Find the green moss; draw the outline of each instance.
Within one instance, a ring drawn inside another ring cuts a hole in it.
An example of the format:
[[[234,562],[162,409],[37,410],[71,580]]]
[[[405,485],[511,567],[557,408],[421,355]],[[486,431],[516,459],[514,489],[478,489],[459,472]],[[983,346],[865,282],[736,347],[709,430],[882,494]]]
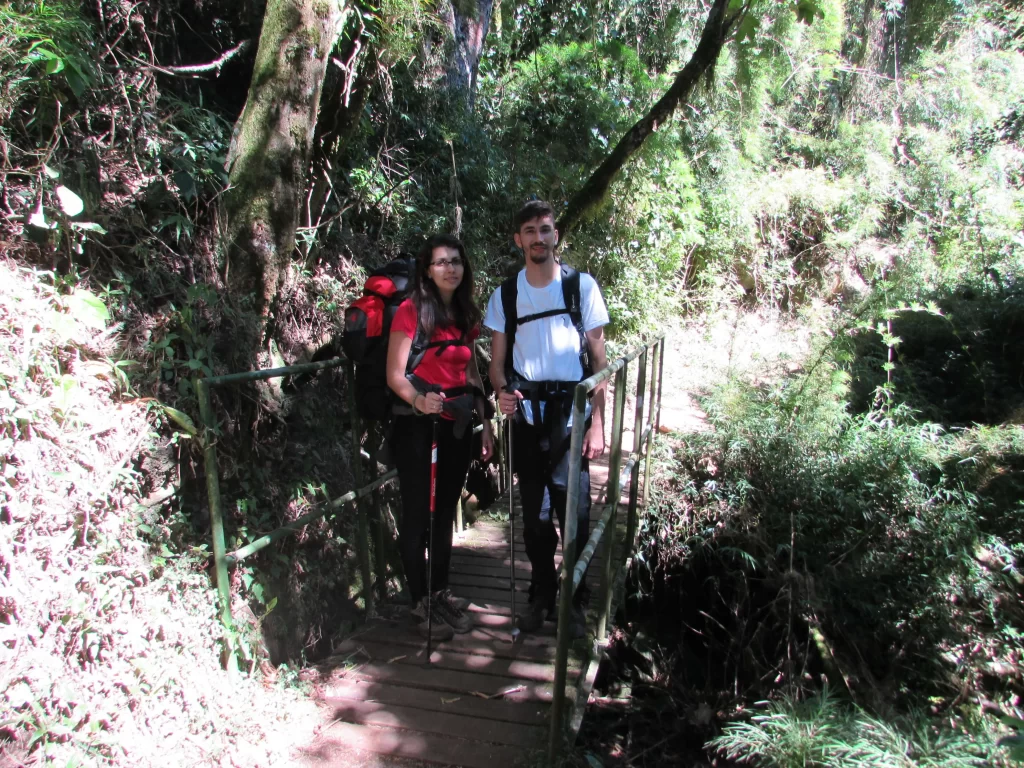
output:
[[[334,4],[328,0],[316,0],[313,4],[312,9],[315,16],[320,19],[325,19],[329,18]]]

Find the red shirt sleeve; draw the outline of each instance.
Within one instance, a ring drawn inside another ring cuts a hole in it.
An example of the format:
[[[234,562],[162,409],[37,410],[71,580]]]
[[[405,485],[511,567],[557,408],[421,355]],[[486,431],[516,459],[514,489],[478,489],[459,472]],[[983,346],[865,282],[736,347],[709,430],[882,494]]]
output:
[[[476,325],[468,334],[467,340],[471,342],[475,341],[480,335],[480,325]]]
[[[392,321],[391,332],[399,331],[411,339],[414,339],[417,327],[417,318],[414,304],[411,299],[406,299],[400,305]]]

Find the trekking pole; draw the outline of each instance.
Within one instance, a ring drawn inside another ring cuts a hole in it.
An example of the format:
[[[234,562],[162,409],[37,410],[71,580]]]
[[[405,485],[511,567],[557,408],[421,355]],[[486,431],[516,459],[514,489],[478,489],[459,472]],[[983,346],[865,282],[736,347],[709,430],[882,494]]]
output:
[[[512,478],[513,466],[513,415],[509,417],[506,431],[508,438],[507,463],[507,482],[509,497],[510,549],[510,569],[509,573],[510,583],[511,618],[511,637],[514,644],[520,632],[516,622],[515,568],[515,542],[513,482]],[[514,387],[507,385],[506,392],[514,393]]]
[[[438,417],[435,415],[431,417],[432,423],[432,436],[430,482],[429,517],[428,550],[428,564],[427,568],[428,584],[427,607],[427,625],[428,623],[426,665],[431,665],[432,645],[432,573],[434,558],[433,546],[434,530],[434,521],[436,501],[436,486],[438,451]]]

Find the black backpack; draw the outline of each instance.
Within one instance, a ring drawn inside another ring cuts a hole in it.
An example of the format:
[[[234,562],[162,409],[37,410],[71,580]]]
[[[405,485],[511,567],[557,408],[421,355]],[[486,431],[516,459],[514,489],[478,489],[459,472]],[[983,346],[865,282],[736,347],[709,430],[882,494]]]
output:
[[[530,315],[521,318],[517,317],[518,274],[501,283],[500,296],[505,318],[506,352],[504,364],[506,380],[510,382],[520,377],[513,370],[513,354],[516,332],[519,325],[546,317],[564,314],[568,314],[580,337],[580,352],[579,356],[583,372],[583,378],[587,378],[593,373],[589,344],[583,325],[581,302],[580,273],[566,264],[560,264],[564,308],[551,310]]]

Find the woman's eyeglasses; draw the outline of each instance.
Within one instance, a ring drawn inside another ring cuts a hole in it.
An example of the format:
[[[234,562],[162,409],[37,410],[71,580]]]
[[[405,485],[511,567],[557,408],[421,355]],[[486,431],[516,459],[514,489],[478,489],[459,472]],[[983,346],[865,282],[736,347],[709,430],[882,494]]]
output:
[[[440,268],[443,270],[449,267],[457,269],[464,267],[464,261],[460,258],[455,258],[453,259],[441,259],[431,262],[431,266],[435,266]]]

